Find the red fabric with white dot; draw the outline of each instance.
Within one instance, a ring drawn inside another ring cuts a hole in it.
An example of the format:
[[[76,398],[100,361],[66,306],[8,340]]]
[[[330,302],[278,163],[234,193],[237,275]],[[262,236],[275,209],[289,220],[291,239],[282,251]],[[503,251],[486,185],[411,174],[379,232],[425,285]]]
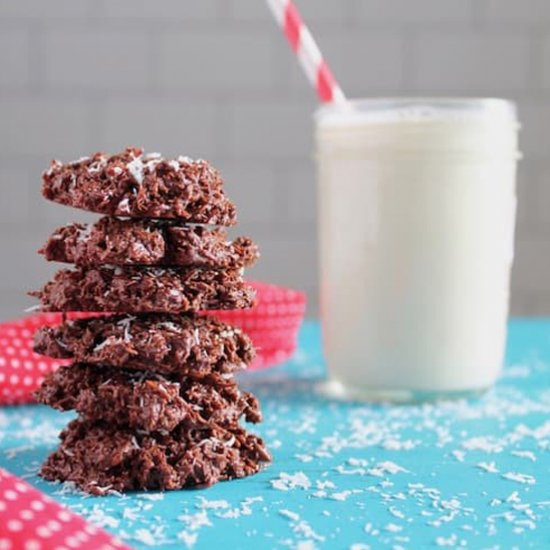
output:
[[[214,312],[213,314],[224,321],[241,328],[250,336],[257,350],[257,358],[248,368],[253,369],[266,368],[285,361],[292,356],[296,348],[298,331],[304,316],[306,300],[304,294],[293,290],[259,282],[249,282],[257,291],[257,306],[252,309]],[[0,324],[0,405],[18,404],[32,402],[32,392],[38,388],[46,374],[67,363],[35,354],[32,349],[34,332],[42,326],[60,324],[62,317],[59,313],[47,313],[29,316],[19,320]],[[67,315],[70,319],[98,315],[88,313],[71,313]]]
[[[0,468],[0,550],[66,550],[77,549],[112,550],[131,549],[127,545],[101,529],[90,524],[81,517],[71,512],[40,492],[24,481]]]
[[[306,304],[305,294],[294,290],[260,282],[249,282],[257,291],[257,306],[248,310],[236,310],[215,312],[216,316],[223,321],[240,328],[250,337],[257,351],[257,356],[254,362],[250,365],[248,369],[257,369],[269,367],[283,362],[291,357],[296,350],[298,333],[305,314]]]

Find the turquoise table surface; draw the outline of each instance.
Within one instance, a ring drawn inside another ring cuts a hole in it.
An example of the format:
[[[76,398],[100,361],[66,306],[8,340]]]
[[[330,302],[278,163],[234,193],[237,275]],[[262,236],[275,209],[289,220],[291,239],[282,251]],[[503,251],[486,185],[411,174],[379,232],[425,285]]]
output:
[[[301,333],[300,348],[294,360],[282,366],[242,377],[242,382],[260,397],[266,421],[253,429],[264,437],[273,455],[273,464],[255,477],[223,483],[206,490],[131,494],[126,496],[88,497],[67,486],[46,483],[36,475],[39,464],[56,445],[57,434],[73,415],[55,412],[40,406],[0,408],[0,466],[26,478],[31,483],[91,521],[122,537],[132,547],[257,549],[262,548],[420,549],[434,547],[503,548],[550,548],[550,320],[512,320],[505,372],[496,388],[477,400],[406,406],[370,405],[330,401],[315,392],[316,384],[325,375],[318,324],[306,323]]]

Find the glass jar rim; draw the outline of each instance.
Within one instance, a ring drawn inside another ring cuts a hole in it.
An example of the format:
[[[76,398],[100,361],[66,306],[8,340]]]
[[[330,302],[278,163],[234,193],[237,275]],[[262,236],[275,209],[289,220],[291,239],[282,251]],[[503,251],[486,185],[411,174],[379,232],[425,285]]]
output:
[[[376,123],[407,122],[447,122],[497,120],[517,125],[517,111],[516,104],[512,101],[500,98],[460,97],[381,97],[379,98],[363,98],[348,100],[344,105],[333,103],[321,106],[315,113],[315,120],[320,127],[329,127],[345,125],[358,125]]]

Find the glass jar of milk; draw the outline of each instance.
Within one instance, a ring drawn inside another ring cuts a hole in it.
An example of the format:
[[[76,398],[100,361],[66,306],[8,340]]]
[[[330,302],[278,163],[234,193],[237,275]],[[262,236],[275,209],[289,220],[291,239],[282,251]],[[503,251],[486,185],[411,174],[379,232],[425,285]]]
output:
[[[501,99],[370,99],[349,102],[349,107],[325,106],[316,114],[316,137],[319,174],[321,311],[324,346],[331,378],[326,387],[331,393],[354,398],[401,400],[406,401],[465,396],[485,390],[494,383],[502,367],[505,346],[516,207],[515,179],[518,156],[518,126],[514,104]]]

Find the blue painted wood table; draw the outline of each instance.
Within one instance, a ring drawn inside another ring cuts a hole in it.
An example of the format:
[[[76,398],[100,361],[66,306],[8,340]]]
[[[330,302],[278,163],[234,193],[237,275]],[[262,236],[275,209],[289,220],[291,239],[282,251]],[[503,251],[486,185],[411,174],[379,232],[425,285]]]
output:
[[[76,512],[121,537],[133,547],[194,548],[350,548],[354,549],[454,547],[485,548],[550,548],[550,321],[519,320],[511,322],[506,369],[497,387],[478,400],[411,406],[369,405],[330,401],[315,392],[316,383],[325,375],[320,348],[318,324],[307,322],[302,331],[299,352],[289,364],[243,377],[243,384],[252,388],[261,400],[266,421],[256,429],[266,440],[275,462],[260,474],[247,479],[223,483],[207,490],[131,494],[126,496],[86,497],[69,487],[43,482],[36,474],[39,464],[56,445],[57,434],[72,416],[37,406],[0,408],[0,466],[22,476]]]

